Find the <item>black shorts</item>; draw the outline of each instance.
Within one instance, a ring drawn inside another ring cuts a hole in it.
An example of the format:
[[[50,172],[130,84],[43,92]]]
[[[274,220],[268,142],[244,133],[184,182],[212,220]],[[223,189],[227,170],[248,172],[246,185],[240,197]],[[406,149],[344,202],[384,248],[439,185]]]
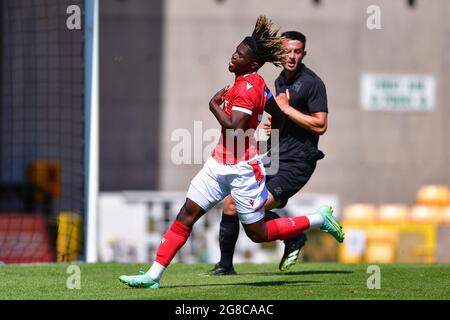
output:
[[[316,160],[307,160],[285,161],[280,160],[278,172],[274,175],[268,175],[266,178],[266,186],[267,188],[273,196],[280,204],[277,208],[284,208],[290,198],[306,185],[313,173],[316,167]]]

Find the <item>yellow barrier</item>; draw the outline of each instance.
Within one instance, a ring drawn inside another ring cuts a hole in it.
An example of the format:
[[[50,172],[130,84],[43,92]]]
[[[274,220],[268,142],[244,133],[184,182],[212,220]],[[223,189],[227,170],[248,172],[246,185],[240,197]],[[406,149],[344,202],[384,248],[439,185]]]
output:
[[[368,204],[360,203],[356,203],[358,204],[352,204],[347,206],[344,211],[343,214],[343,220],[350,221],[355,221],[362,222],[366,223],[375,221],[376,219],[376,210],[375,206]]]
[[[344,222],[342,227],[346,233],[346,239],[343,245],[339,246],[339,261],[346,263],[362,262],[373,263],[414,262],[432,263],[435,262],[437,228],[436,224],[428,223],[391,223],[369,224],[350,223]]]
[[[408,208],[406,205],[396,204],[386,204],[380,206],[378,212],[378,218],[379,222],[384,223],[403,223],[407,221],[408,219]]]
[[[432,205],[443,206],[450,205],[450,191],[446,185],[424,185],[418,190],[417,195],[417,204],[422,205]]]
[[[450,224],[450,206],[448,206],[442,209],[443,210],[442,215],[442,223],[445,224]]]
[[[442,222],[443,218],[443,208],[439,206],[423,205],[416,205],[411,208],[410,215],[410,220],[413,222],[434,223],[438,223]]]
[[[57,261],[60,262],[73,261],[77,260],[82,248],[82,218],[79,214],[70,212],[62,212],[58,215],[57,224],[58,222],[57,243]]]

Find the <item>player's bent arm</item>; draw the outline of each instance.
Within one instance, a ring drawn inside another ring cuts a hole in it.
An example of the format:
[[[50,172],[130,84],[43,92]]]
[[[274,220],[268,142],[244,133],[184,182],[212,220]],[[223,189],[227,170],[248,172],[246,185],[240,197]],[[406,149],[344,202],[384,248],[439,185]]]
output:
[[[285,117],[282,111],[276,101],[275,98],[272,97],[267,100],[265,107],[265,111],[269,113],[271,116],[271,131],[274,129],[278,129],[281,135],[281,132],[284,128],[285,121]],[[278,141],[272,141],[272,134],[270,134],[268,140],[266,141],[267,145],[267,147],[266,145],[267,150],[272,148],[275,147],[275,143],[278,143]]]
[[[293,122],[307,130],[317,134],[322,135],[326,132],[327,128],[327,112],[318,112],[307,115],[293,108],[291,108],[286,114]]]
[[[246,113],[238,111],[232,111],[231,117],[226,114],[223,110],[220,105],[211,100],[210,105],[210,109],[220,124],[224,129],[231,129],[235,130],[240,129],[244,130],[247,124],[248,120],[250,116]]]
[[[229,89],[229,86],[225,86],[225,87],[218,91],[211,99],[209,103],[209,107],[211,111],[214,115],[222,127],[222,128],[235,130],[240,129],[244,129],[246,126],[249,118],[248,114],[241,112],[234,112],[233,110],[231,117],[227,115],[224,111],[221,106],[223,104],[226,94]]]
[[[271,129],[277,129],[281,131],[284,128],[285,118],[284,114],[278,105],[274,97],[271,97],[271,98],[267,100],[265,107],[265,111],[269,113],[272,117],[271,122]]]
[[[276,97],[276,101],[280,107],[283,113],[288,117],[295,123],[305,129],[314,133],[321,135],[325,133],[327,129],[327,112],[320,112],[312,113],[308,115],[301,112],[296,109],[289,104],[289,97],[286,93],[281,93]]]

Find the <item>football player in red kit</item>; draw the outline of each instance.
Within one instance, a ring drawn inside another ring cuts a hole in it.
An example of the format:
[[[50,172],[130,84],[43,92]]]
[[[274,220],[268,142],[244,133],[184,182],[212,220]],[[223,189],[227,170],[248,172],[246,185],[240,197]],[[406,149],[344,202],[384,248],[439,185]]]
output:
[[[291,218],[281,218],[265,222],[264,217],[264,205],[268,197],[268,192],[265,185],[265,170],[258,156],[258,145],[254,137],[254,131],[260,122],[264,111],[272,115],[272,129],[281,129],[284,121],[282,113],[262,78],[256,71],[267,61],[280,67],[286,56],[282,44],[284,38],[278,35],[278,30],[273,30],[271,21],[264,16],[259,16],[252,35],[245,38],[237,47],[231,58],[228,68],[236,76],[234,85],[230,88],[226,87],[222,89],[213,96],[209,104],[210,110],[221,125],[222,131],[220,141],[201,170],[193,179],[187,194],[187,199],[169,230],[164,234],[152,265],[146,273],[131,276],[123,275],[119,277],[120,281],[132,287],[159,288],[162,275],[179,249],[185,244],[192,230],[194,223],[210,209],[227,196],[231,194],[236,205],[239,218],[247,235],[253,242],[266,242],[293,237],[310,228],[319,228],[331,234],[340,242],[345,238],[342,229],[333,217],[331,206],[322,206],[313,214]]]

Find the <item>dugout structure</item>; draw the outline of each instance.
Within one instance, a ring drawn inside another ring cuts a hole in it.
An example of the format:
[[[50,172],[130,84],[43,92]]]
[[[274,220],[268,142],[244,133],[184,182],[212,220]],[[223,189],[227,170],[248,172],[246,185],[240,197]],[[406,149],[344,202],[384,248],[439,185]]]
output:
[[[0,126],[0,263],[24,263],[86,260],[86,238],[88,227],[90,167],[92,78],[92,22],[94,1],[72,0],[0,0],[1,29],[0,33],[1,73]],[[68,28],[67,20],[74,13],[78,14],[82,23],[80,28]],[[69,6],[80,10],[67,12]]]

